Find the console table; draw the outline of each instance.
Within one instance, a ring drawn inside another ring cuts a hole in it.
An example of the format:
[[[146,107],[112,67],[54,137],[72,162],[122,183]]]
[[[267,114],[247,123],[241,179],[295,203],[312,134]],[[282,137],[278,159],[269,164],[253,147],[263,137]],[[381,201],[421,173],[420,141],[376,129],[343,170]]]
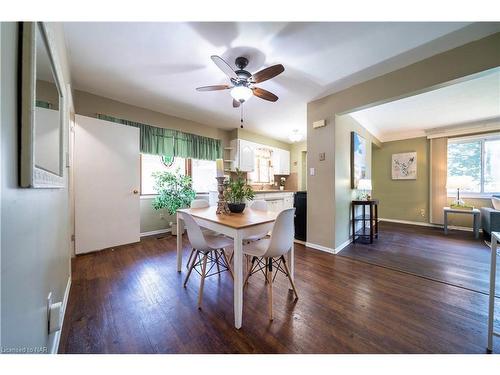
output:
[[[479,226],[480,210],[476,208],[475,208],[471,210],[457,209],[449,207],[445,207],[443,208],[444,214],[444,233],[448,235],[448,214],[450,213],[463,214],[473,215],[473,225],[474,237],[477,239],[479,236]]]
[[[379,201],[376,199],[372,199],[368,200],[353,200],[351,205],[352,209],[352,223],[353,243],[355,243],[357,239],[369,239],[370,243],[373,243],[373,237],[378,238],[378,205]],[[362,214],[357,216],[356,215],[356,207],[362,206]],[[356,223],[361,221],[362,225],[361,229],[356,230]],[[369,224],[369,228],[366,227],[367,222]],[[368,210],[369,216],[366,215]]]

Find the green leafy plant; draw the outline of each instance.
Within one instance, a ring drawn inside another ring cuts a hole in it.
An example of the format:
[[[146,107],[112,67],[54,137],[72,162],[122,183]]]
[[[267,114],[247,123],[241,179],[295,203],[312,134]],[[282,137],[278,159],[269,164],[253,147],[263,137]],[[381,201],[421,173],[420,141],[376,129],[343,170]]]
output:
[[[237,169],[236,172],[236,178],[230,180],[225,182],[224,189],[224,196],[227,202],[232,203],[243,203],[247,200],[253,200],[255,194],[252,188],[247,184],[242,172]]]
[[[195,199],[196,193],[192,188],[192,182],[191,177],[182,175],[178,169],[175,173],[167,172],[154,172],[152,175],[155,182],[154,189],[158,194],[152,202],[152,206],[154,210],[166,209],[170,215],[174,215],[179,208],[189,207],[192,201]]]

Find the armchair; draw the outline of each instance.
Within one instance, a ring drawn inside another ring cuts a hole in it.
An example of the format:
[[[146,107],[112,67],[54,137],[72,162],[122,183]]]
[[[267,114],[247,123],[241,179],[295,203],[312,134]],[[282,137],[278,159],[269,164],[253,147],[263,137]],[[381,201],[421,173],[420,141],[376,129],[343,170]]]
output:
[[[493,208],[485,207],[480,208],[481,214],[481,226],[483,233],[486,237],[490,237],[492,231],[500,231],[500,210]],[[500,195],[493,195],[493,197],[500,198]]]

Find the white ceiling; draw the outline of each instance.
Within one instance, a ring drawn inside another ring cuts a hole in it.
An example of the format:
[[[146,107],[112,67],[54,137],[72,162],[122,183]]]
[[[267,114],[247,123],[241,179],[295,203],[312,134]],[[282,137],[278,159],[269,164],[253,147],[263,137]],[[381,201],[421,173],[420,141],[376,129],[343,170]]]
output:
[[[250,62],[247,68],[250,72],[278,63],[285,65],[285,72],[273,79],[258,85],[280,96],[278,102],[272,103],[253,97],[244,106],[245,129],[286,141],[289,134],[294,128],[306,133],[306,103],[312,100],[482,37],[500,30],[500,24],[488,23],[338,23],[253,23],[65,23],[64,27],[70,58],[72,80],[75,88],[131,104],[222,128],[232,129],[239,126],[239,110],[233,108],[229,91],[205,92],[194,91],[197,86],[228,83],[227,77],[209,60],[212,54],[220,55],[232,65],[239,54],[248,57]]]
[[[420,94],[355,112],[349,114],[357,121],[383,142],[393,140],[424,136],[426,130],[449,126],[483,121],[491,119],[500,118],[500,69],[494,69],[461,82]]]

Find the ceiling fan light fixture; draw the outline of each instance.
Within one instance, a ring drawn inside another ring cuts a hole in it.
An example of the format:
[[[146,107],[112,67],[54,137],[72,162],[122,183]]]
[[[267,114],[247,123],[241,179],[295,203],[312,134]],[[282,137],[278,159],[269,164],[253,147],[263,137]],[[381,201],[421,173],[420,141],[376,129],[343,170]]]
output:
[[[251,89],[245,86],[241,85],[242,86],[235,86],[235,87],[231,89],[231,96],[236,100],[242,103],[246,101],[250,98],[252,97],[253,93]]]
[[[302,140],[302,135],[299,131],[298,129],[294,129],[289,135],[289,137],[290,141],[294,143],[298,142]]]

